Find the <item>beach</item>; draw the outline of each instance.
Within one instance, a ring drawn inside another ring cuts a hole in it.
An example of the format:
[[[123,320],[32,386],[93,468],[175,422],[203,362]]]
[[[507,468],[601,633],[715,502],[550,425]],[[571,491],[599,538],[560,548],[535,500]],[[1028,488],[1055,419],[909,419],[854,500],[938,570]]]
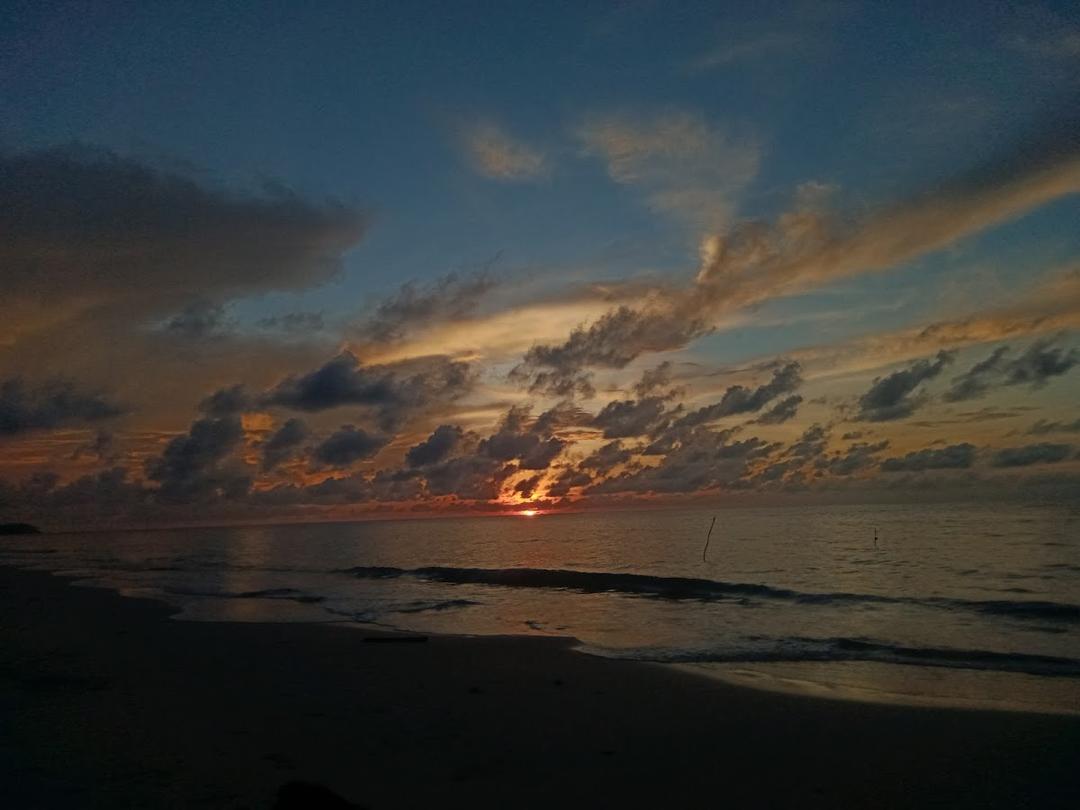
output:
[[[272,807],[279,787],[293,781],[316,782],[356,805],[377,808],[431,806],[513,807],[653,805],[680,801],[742,807],[1073,807],[1080,799],[1080,775],[1075,767],[1080,725],[1076,717],[890,706],[787,695],[731,686],[659,665],[607,660],[578,653],[564,639],[427,637],[426,641],[403,642],[353,626],[173,621],[166,605],[72,584],[46,573],[0,568],[0,796],[7,807]]]

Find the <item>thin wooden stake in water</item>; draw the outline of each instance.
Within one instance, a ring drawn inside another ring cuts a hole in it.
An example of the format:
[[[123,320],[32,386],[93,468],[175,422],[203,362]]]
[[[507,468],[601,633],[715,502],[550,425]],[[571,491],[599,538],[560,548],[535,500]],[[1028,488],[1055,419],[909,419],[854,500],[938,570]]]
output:
[[[716,520],[716,516],[713,516],[708,532],[705,546],[703,550],[703,562],[707,561],[706,560],[706,556],[710,541],[712,532],[715,525]]]

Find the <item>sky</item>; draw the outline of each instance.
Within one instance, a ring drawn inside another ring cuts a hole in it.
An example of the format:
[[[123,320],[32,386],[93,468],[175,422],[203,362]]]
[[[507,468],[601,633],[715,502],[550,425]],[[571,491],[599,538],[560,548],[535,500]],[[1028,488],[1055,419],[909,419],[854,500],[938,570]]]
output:
[[[11,3],[0,25],[0,357],[0,518],[70,528],[758,503],[1078,497],[1080,476],[1080,10],[1073,3],[626,2]]]

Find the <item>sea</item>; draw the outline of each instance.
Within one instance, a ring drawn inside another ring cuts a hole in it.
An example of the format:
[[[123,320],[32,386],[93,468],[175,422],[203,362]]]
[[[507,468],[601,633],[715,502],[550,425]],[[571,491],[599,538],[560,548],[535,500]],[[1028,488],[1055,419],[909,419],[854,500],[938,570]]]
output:
[[[59,534],[5,538],[0,545],[0,564],[54,572],[86,585],[164,601],[177,608],[176,621],[332,622],[360,630],[388,629],[425,634],[553,636],[572,638],[579,653],[673,666],[743,686],[851,700],[1056,713],[1080,713],[1080,504],[979,504],[800,506],[572,513]]]

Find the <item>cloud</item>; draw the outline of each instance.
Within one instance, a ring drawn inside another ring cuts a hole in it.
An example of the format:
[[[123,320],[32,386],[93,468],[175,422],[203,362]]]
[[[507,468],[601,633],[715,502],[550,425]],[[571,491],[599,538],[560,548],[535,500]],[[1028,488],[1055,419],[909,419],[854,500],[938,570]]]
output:
[[[166,333],[179,338],[189,340],[202,340],[225,334],[231,330],[222,304],[205,301],[195,301],[167,320],[162,327]]]
[[[240,295],[307,288],[325,282],[340,270],[342,255],[362,238],[368,220],[362,212],[338,203],[314,204],[280,188],[257,195],[244,195],[201,185],[189,178],[101,150],[72,146],[17,153],[0,153],[0,230],[6,235],[0,250],[0,292],[7,301],[10,318],[0,333],[0,342],[13,340],[21,331],[56,322],[88,310],[120,310],[147,318],[173,312],[197,299],[213,305]]]
[[[593,470],[602,475],[608,474],[614,467],[625,464],[631,460],[633,453],[622,445],[621,441],[616,440],[602,446],[579,463],[579,468],[587,470]]]
[[[793,395],[783,399],[763,414],[755,421],[760,424],[781,424],[796,417],[799,405],[804,401],[802,395]]]
[[[774,369],[772,377],[770,381],[754,389],[749,389],[741,385],[735,385],[728,388],[719,402],[696,410],[681,418],[678,423],[681,427],[701,424],[728,416],[758,411],[776,397],[794,391],[802,382],[800,363],[788,362]]]
[[[511,379],[528,384],[531,392],[558,396],[593,396],[595,392],[588,375],[582,371],[589,367],[622,369],[644,352],[660,352],[682,347],[691,340],[707,333],[709,329],[703,320],[680,321],[661,311],[636,310],[626,306],[622,306],[603,315],[588,327],[580,326],[573,330],[567,340],[559,345],[535,345],[527,351],[521,363],[511,371]]]
[[[1027,384],[1033,389],[1044,387],[1050,378],[1064,374],[1080,363],[1080,350],[1073,348],[1068,350],[1053,345],[1053,339],[1040,339],[1031,344],[1023,354],[1008,364],[1005,370],[1007,377],[1005,381],[1007,385]]]
[[[608,439],[646,435],[667,422],[669,415],[666,410],[666,398],[653,396],[635,400],[618,400],[607,403],[592,420],[592,426],[602,429],[604,437]]]
[[[265,471],[270,471],[289,458],[309,436],[309,431],[303,421],[297,418],[290,418],[261,445],[262,457],[261,467]]]
[[[710,489],[737,485],[748,471],[748,463],[767,454],[773,447],[755,437],[736,442],[729,442],[725,434],[718,434],[704,428],[696,428],[686,436],[686,440],[662,458],[659,464],[625,472],[597,483],[585,490],[590,494],[635,493],[687,493]]]
[[[449,425],[439,425],[428,438],[408,450],[405,457],[406,463],[411,467],[419,467],[437,463],[446,459],[461,443],[464,433],[460,427]]]
[[[505,416],[498,430],[490,436],[480,441],[476,454],[504,462],[517,460],[519,469],[547,469],[568,443],[556,437],[545,438],[536,428],[535,424],[531,427],[527,424],[529,412],[527,408],[512,408]]]
[[[195,420],[186,434],[173,438],[166,446],[161,456],[148,461],[146,468],[148,478],[160,484],[159,493],[167,499],[184,501],[214,497],[238,497],[246,493],[251,485],[251,476],[237,465],[231,469],[222,463],[242,444],[244,432],[238,416]]]
[[[886,459],[881,464],[881,470],[888,472],[915,472],[929,470],[952,469],[968,469],[973,465],[975,458],[975,446],[969,443],[960,443],[941,448],[930,448],[908,453],[904,456]]]
[[[753,139],[735,137],[718,127],[711,126],[701,115],[683,111],[669,111],[652,117],[623,115],[592,116],[579,126],[577,134],[587,154],[604,159],[610,178],[619,184],[642,188],[652,210],[678,217],[700,228],[711,229],[728,224],[735,207],[735,197],[758,173],[761,149]]]
[[[467,275],[449,274],[426,284],[409,281],[402,285],[394,295],[379,304],[369,318],[358,325],[356,332],[360,338],[383,343],[401,340],[410,331],[425,329],[444,322],[460,320],[474,311],[482,297],[495,288],[499,283],[485,270]]]
[[[543,477],[542,475],[537,475],[518,481],[513,488],[513,492],[526,499],[530,498],[533,493],[541,481]]]
[[[820,470],[839,476],[847,476],[877,464],[878,460],[877,455],[889,446],[889,442],[885,440],[874,444],[866,443],[854,443],[844,452],[818,458],[815,467]]]
[[[1080,433],[1080,418],[1071,422],[1047,421],[1041,419],[1031,426],[1027,432],[1030,435],[1042,435],[1052,433]]]
[[[988,391],[992,383],[994,377],[1002,373],[1005,364],[1004,357],[1009,352],[1009,347],[1003,346],[994,350],[990,356],[974,365],[966,372],[954,378],[951,388],[943,394],[943,399],[950,402],[964,401],[980,397]]]
[[[457,399],[470,391],[476,381],[473,372],[467,363],[436,356],[383,365],[363,366],[355,355],[346,350],[312,372],[298,376],[291,376],[280,382],[262,397],[262,403],[307,412],[317,412],[345,406],[362,406],[370,411],[381,430],[392,431],[414,414]]]
[[[744,38],[723,43],[703,54],[691,63],[691,69],[695,71],[704,71],[743,62],[760,60],[775,56],[782,56],[807,47],[807,41],[804,34],[788,31],[765,32],[755,38]]]
[[[533,180],[548,175],[549,169],[545,154],[513,137],[497,124],[488,121],[478,123],[464,129],[462,133],[462,142],[468,162],[476,172],[487,178],[507,182],[517,182]]]
[[[425,469],[424,473],[426,492],[432,497],[452,496],[464,500],[493,500],[498,497],[503,482],[515,469],[491,457],[479,455],[467,455],[450,459]]]
[[[109,430],[97,430],[92,441],[78,446],[71,455],[71,459],[76,461],[85,456],[90,456],[101,462],[112,464],[117,459],[115,436]]]
[[[371,458],[389,442],[389,437],[369,433],[352,425],[345,425],[327,438],[313,449],[312,456],[315,460],[327,466],[341,468],[347,467],[360,460]]]
[[[1060,337],[1035,340],[1019,357],[1009,360],[1005,356],[1011,351],[1008,346],[999,347],[989,356],[976,364],[965,373],[955,378],[952,386],[944,395],[944,399],[954,402],[978,398],[986,394],[995,383],[1008,386],[1015,385],[1029,385],[1033,390],[1043,387],[1054,377],[1065,374],[1080,363],[1080,351],[1074,348],[1068,350],[1054,344]]]
[[[325,328],[324,315],[320,312],[290,312],[277,315],[264,317],[255,322],[258,329],[290,336],[305,336],[321,331]]]
[[[80,424],[99,422],[122,414],[124,409],[99,394],[80,391],[72,381],[61,379],[53,379],[31,387],[20,377],[11,377],[0,382],[0,435],[13,435],[36,430],[43,430]]]
[[[643,354],[676,350],[709,333],[722,315],[778,298],[802,293],[848,278],[900,266],[1080,190],[1080,130],[1068,121],[1049,125],[1041,137],[1018,144],[1014,151],[960,178],[861,216],[839,216],[822,207],[818,194],[802,194],[795,207],[772,222],[742,222],[705,240],[696,279],[684,287],[657,288],[635,306],[620,305],[591,323],[577,327],[563,343],[533,345],[514,372],[514,378],[536,392],[592,395],[587,368],[622,368]],[[1060,316],[1048,323],[1047,312],[1033,312],[1029,301],[1023,311],[998,313],[993,322],[949,322],[916,338],[926,345],[935,330],[943,341],[971,342],[975,332],[1048,329],[1056,322],[1062,326],[1079,322],[1077,273],[1061,278],[1063,296],[1057,304],[1052,297],[1042,302]]]
[[[650,369],[644,370],[639,382],[635,384],[634,391],[640,397],[645,397],[653,391],[668,386],[671,381],[671,374],[673,366],[670,361],[665,361]]]
[[[991,459],[991,465],[995,467],[1024,467],[1036,464],[1046,464],[1059,462],[1067,458],[1071,450],[1071,446],[1066,444],[1038,443],[1023,446],[1000,449]]]
[[[905,418],[910,415],[921,405],[925,398],[914,393],[925,382],[938,376],[952,360],[952,354],[941,350],[933,361],[927,359],[919,360],[907,368],[895,372],[885,377],[875,379],[873,385],[858,401],[859,408],[856,418],[863,421],[891,421]]]
[[[572,489],[585,487],[591,484],[593,480],[589,474],[574,467],[566,467],[561,470],[552,483],[548,487],[546,493],[547,497],[566,497]]]
[[[209,416],[220,417],[235,414],[249,410],[256,406],[256,400],[250,393],[244,384],[236,384],[229,387],[220,389],[202,400],[198,405],[198,409]]]

